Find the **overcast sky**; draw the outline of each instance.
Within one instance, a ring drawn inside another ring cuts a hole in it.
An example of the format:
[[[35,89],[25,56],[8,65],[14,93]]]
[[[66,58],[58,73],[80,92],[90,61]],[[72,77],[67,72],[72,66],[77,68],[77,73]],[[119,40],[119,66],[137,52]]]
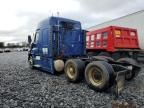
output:
[[[33,33],[35,29],[37,26],[38,22],[52,15],[53,14],[54,16],[58,14],[56,13],[59,12],[61,17],[64,17],[80,21],[82,22],[82,27],[85,28],[89,28],[89,27],[103,22],[123,16],[137,11],[142,10],[144,9],[144,0],[0,0],[0,41],[9,42],[16,42],[27,41],[27,35]]]

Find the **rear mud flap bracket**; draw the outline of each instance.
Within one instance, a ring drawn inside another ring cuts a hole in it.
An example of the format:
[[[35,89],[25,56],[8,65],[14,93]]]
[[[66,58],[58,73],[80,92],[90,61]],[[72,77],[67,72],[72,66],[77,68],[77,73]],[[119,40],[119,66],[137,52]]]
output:
[[[125,80],[125,76],[126,70],[118,72],[117,71],[115,82],[115,87],[114,85],[115,89],[114,87],[115,90],[114,91],[117,98],[121,93],[124,88]]]

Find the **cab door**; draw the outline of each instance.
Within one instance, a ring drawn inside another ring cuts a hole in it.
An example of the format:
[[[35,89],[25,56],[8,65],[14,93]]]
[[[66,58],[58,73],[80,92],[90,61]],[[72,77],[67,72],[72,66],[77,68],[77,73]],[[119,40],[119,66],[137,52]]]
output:
[[[42,69],[48,72],[53,74],[54,73],[53,64],[53,60],[52,51],[53,47],[52,49],[53,45],[50,43],[52,43],[52,39],[51,41],[52,36],[50,35],[50,31],[52,30],[48,29],[43,29],[42,32],[42,37],[41,48],[40,53],[41,51],[40,55],[41,53],[41,65]]]
[[[41,50],[41,41],[42,39],[40,30],[39,32],[38,30],[35,34],[34,41],[32,45],[32,49],[31,53],[32,51],[32,56],[34,61],[34,65],[38,67],[42,66],[41,65],[41,56],[40,58],[41,53],[40,48]]]

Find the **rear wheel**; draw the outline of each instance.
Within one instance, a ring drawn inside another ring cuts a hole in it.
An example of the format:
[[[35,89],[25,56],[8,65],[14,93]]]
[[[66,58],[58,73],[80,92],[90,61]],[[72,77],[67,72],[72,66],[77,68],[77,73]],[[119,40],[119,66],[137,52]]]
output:
[[[134,65],[138,65],[137,61],[131,58],[122,58],[116,61],[119,61],[117,62],[128,63]],[[136,75],[136,73],[133,69],[132,71],[128,71],[125,76],[126,81],[127,80],[132,80]]]
[[[101,52],[97,55],[100,56],[102,56],[111,57],[110,53],[106,52]]]
[[[66,60],[65,69],[64,67],[65,74],[68,80],[68,81],[73,82],[77,82],[81,80],[83,76],[84,70],[85,65],[83,61],[79,59],[71,59],[67,61]]]
[[[110,57],[106,56],[94,56],[92,57],[98,60],[107,61],[114,61],[114,59]]]
[[[126,52],[116,52],[112,53],[112,58],[115,60],[117,60],[121,58],[128,58],[129,56],[130,55]]]
[[[106,62],[102,61],[95,61],[93,62],[88,64],[85,70],[85,78],[88,85],[90,87],[95,90],[100,91],[101,91],[105,90],[111,86],[114,81],[113,76],[114,71],[111,65]]]

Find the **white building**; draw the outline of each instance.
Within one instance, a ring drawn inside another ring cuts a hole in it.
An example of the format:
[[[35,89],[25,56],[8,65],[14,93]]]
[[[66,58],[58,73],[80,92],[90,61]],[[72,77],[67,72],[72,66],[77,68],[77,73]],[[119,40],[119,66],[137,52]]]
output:
[[[89,28],[88,30],[100,29],[101,28],[113,25],[114,26],[120,26],[124,27],[133,28],[137,29],[138,33],[140,47],[143,49],[144,49],[144,10],[143,10],[141,11],[140,11],[124,16],[117,19],[112,20],[107,22],[105,22],[101,24],[99,24],[95,26]]]

